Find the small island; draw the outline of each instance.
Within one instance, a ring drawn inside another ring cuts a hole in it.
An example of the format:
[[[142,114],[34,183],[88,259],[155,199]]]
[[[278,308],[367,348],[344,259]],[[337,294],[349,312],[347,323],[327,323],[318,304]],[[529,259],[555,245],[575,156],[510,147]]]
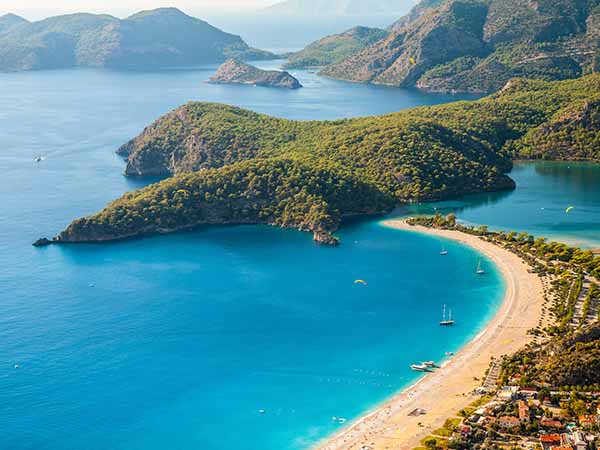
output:
[[[302,87],[301,83],[294,77],[286,71],[264,70],[231,58],[220,66],[214,76],[209,79],[209,83],[218,84],[245,84],[261,86],[294,89],[298,89]]]

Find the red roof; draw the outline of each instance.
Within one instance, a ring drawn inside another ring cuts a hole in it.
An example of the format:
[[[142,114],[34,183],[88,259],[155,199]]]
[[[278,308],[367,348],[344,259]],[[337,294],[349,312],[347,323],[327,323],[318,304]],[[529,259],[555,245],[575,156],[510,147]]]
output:
[[[551,443],[556,442],[560,443],[561,441],[561,436],[558,434],[550,434],[546,435],[541,435],[539,440],[543,443]]]
[[[530,387],[524,387],[520,388],[520,391],[525,392],[538,392],[537,388],[529,386]]]
[[[517,417],[507,416],[503,416],[499,418],[499,421],[504,422],[508,422],[511,424],[512,424],[516,425],[520,423],[519,419],[515,418]]]
[[[563,425],[560,421],[549,419],[542,419],[541,421],[541,425],[545,427],[557,428],[561,428],[564,426]]]

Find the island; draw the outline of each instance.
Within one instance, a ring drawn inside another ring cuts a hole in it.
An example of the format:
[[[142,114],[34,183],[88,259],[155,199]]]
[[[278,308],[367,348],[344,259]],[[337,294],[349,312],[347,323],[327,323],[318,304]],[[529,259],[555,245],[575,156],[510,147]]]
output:
[[[335,243],[334,234],[347,218],[386,213],[401,204],[454,198],[464,194],[514,189],[516,183],[508,176],[514,159],[534,158],[592,160],[600,159],[597,144],[600,134],[595,118],[598,105],[592,100],[600,94],[600,73],[573,80],[552,82],[518,79],[511,81],[498,93],[480,100],[417,108],[386,115],[334,121],[292,121],[220,104],[191,102],[163,116],[118,151],[127,159],[126,174],[130,176],[158,176],[167,178],[144,188],[127,193],[96,214],[73,221],[52,243],[103,242],[158,233],[170,233],[205,225],[240,224],[265,224],[311,232],[318,242]]]
[[[230,59],[219,67],[215,75],[209,79],[209,83],[218,84],[244,84],[248,85],[270,87],[292,89],[298,89],[302,87],[301,83],[294,77],[286,71],[267,70],[263,70],[251,65],[235,59]]]

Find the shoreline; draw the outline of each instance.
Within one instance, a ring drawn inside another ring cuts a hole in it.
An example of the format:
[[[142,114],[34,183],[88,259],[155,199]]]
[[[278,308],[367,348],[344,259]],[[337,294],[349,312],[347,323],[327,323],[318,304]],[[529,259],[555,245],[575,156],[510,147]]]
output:
[[[439,370],[427,374],[345,428],[315,445],[312,450],[410,450],[421,445],[420,441],[434,430],[441,427],[447,418],[456,417],[459,411],[479,397],[471,392],[480,386],[491,358],[513,353],[534,339],[526,331],[537,326],[543,303],[543,289],[541,279],[528,271],[529,266],[516,255],[496,245],[457,231],[431,229],[419,226],[410,226],[403,220],[384,220],[383,225],[406,232],[419,233],[451,240],[467,245],[491,259],[499,270],[506,284],[506,290],[502,303],[494,316],[477,335],[454,355],[446,359]],[[418,416],[407,416],[416,408],[423,408],[427,414]]]

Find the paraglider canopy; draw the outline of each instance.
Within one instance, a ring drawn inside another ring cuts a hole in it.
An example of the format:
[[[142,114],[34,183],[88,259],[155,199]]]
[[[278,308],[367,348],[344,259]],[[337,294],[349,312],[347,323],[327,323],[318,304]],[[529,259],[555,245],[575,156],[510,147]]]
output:
[[[566,208],[566,213],[567,213],[571,212],[574,208],[574,206],[570,206]]]
[[[367,285],[366,281],[364,280],[362,280],[358,279],[360,280],[355,280],[354,284],[358,284]]]

